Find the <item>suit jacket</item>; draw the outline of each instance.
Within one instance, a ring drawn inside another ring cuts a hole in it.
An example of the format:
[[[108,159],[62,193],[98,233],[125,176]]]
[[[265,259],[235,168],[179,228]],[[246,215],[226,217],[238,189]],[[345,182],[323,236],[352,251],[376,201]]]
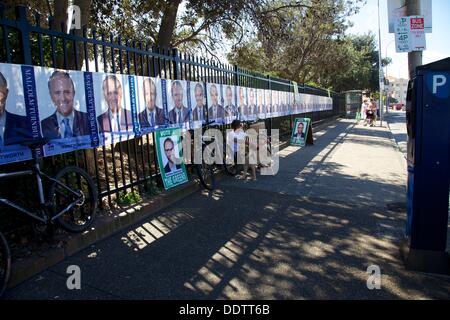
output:
[[[198,115],[197,111],[198,105],[196,108],[192,110],[193,120],[194,121],[199,121],[201,120],[199,118],[198,120]],[[205,118],[201,119],[202,120],[206,120],[207,116],[208,110],[206,106],[207,105],[203,105],[203,117]]]
[[[52,114],[52,115],[41,121],[41,128],[43,137],[51,139],[57,139],[61,138],[59,130],[59,124],[57,118],[56,112]],[[72,131],[74,137],[79,136],[89,135],[90,133],[89,126],[89,122],[87,113],[81,112],[74,109],[74,114]]]
[[[211,121],[215,119],[223,119],[225,116],[225,111],[223,107],[224,106],[218,105],[217,104],[216,117],[217,118],[213,118],[214,112],[213,113],[213,108],[214,106],[209,107],[208,110],[209,121]]]
[[[121,109],[120,114],[120,130],[123,131],[131,130],[133,127],[132,120],[132,116],[130,111],[125,109]],[[112,130],[112,126],[110,122],[109,114],[109,110],[97,117],[97,119],[99,127],[99,131],[102,132],[111,132]]]
[[[249,105],[248,108],[248,115],[257,115],[258,113],[258,109],[256,105],[254,103],[253,105]]]
[[[169,162],[165,165],[164,170],[166,174],[171,172],[169,165]],[[181,169],[181,165],[176,164],[176,168],[177,170]]]
[[[238,112],[235,106],[233,105],[229,105],[224,108],[225,112],[225,116],[228,117],[230,117],[237,116]]]
[[[148,110],[147,108],[138,114],[139,122],[142,128],[146,128],[150,127],[150,124],[148,118]],[[165,123],[165,119],[164,112],[162,109],[155,107],[156,108],[155,121],[155,125],[164,125]]]
[[[242,107],[242,105],[238,107],[238,112],[241,117],[243,116],[247,116],[248,114],[248,107],[247,105],[243,105]]]
[[[293,137],[298,138],[305,138],[305,133],[302,132],[301,134],[295,133]]]
[[[182,106],[181,110],[182,114],[181,116],[182,118],[182,122],[189,122],[189,109],[183,106]],[[176,111],[175,113],[176,108],[176,107],[170,111],[169,114],[169,123],[172,124],[176,124]]]
[[[32,139],[31,127],[27,117],[13,114],[5,110],[6,119],[5,120],[5,126],[3,138],[3,144],[8,145],[17,144],[23,141]]]

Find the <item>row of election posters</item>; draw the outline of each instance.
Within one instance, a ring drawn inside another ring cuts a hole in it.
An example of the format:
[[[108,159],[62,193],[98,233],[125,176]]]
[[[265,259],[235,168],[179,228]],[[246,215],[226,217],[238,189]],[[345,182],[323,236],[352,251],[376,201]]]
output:
[[[41,67],[0,63],[0,164],[31,159],[31,150],[20,145],[21,141],[44,137],[49,139],[39,155],[48,156],[122,141],[162,129],[179,128],[184,130],[200,128],[207,123],[214,122],[225,124],[231,123],[234,119],[253,120],[315,111],[332,110],[333,102],[331,98],[327,97],[230,85],[103,73],[59,70]]]

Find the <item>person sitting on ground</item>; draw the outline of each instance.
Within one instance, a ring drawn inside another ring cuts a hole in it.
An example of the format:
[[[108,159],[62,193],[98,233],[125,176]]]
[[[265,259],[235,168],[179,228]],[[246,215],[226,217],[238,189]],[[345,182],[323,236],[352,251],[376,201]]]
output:
[[[232,131],[229,131],[227,138],[228,143],[230,146],[234,156],[234,160],[237,165],[238,158],[239,148],[244,142],[244,147],[249,146],[249,140],[248,136],[244,130],[242,124],[240,120],[234,120],[231,124]],[[244,164],[243,177],[245,178],[247,174],[249,167],[252,172],[252,176],[253,180],[256,180],[256,166],[255,161],[249,161],[254,159],[249,159],[250,153],[246,147],[245,154],[245,160]]]
[[[375,118],[375,114],[373,108],[373,106],[370,100],[368,100],[368,106],[366,110],[366,122],[364,123],[365,127],[368,123],[371,126],[373,126],[374,118]]]

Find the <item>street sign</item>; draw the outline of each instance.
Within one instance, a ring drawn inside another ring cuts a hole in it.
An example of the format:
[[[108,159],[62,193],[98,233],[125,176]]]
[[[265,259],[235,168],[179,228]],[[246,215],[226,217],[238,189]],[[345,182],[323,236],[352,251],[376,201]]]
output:
[[[407,17],[406,6],[406,0],[388,0],[388,13],[389,29],[389,33],[395,33],[395,23],[398,17]],[[420,0],[420,15],[424,16],[425,28],[425,33],[432,33],[432,0]]]
[[[425,26],[425,20],[423,16],[410,16],[408,17],[401,17],[397,18],[395,25],[395,32],[396,52],[403,52],[422,51],[426,49]]]

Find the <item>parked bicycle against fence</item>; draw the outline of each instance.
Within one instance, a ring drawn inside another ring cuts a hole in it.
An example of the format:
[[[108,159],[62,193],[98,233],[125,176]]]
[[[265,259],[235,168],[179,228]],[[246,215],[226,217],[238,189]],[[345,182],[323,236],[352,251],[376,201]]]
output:
[[[84,231],[92,224],[97,208],[97,192],[93,181],[87,172],[76,166],[67,166],[58,172],[54,178],[51,177],[41,171],[38,157],[34,157],[34,164],[27,170],[4,173],[0,173],[0,179],[23,176],[32,175],[36,178],[39,203],[35,208],[31,209],[25,208],[13,201],[4,198],[0,198],[0,202],[13,208],[23,213],[36,220],[39,228],[47,229],[56,221],[65,229],[71,232],[80,232]],[[43,138],[21,142],[22,145],[29,147],[33,151],[47,143],[48,139]],[[44,189],[43,179],[50,183],[46,193]]]
[[[191,159],[191,163],[193,163],[194,169],[203,187],[208,190],[214,190],[216,183],[215,179],[216,167],[223,168],[227,174],[232,176],[237,174],[235,162],[232,162],[227,158],[233,153],[227,152],[227,148],[229,148],[224,140],[220,146],[219,143],[214,136],[203,133],[201,137],[201,151],[194,148],[194,154],[197,152],[201,152],[201,163],[195,163],[195,159]],[[208,122],[205,127],[205,131],[208,129],[220,129],[221,124],[214,122]],[[220,164],[212,162],[218,149],[223,153]]]
[[[84,231],[89,228],[93,221],[97,210],[97,192],[93,181],[89,174],[80,168],[75,166],[67,166],[60,170],[54,178],[49,176],[41,171],[38,157],[34,156],[34,163],[28,170],[0,173],[0,180],[14,177],[27,176],[31,175],[35,177],[37,184],[37,191],[39,198],[39,202],[33,209],[26,208],[10,199],[0,198],[0,202],[21,212],[37,221],[32,227],[37,233],[47,236],[52,233],[54,223],[57,222],[67,231],[76,233]],[[0,289],[5,286],[9,273],[10,259],[9,250],[4,237],[1,237],[1,250]],[[19,143],[28,147],[33,151],[47,143],[48,139],[43,138],[25,141]],[[44,185],[43,180],[49,183]]]

